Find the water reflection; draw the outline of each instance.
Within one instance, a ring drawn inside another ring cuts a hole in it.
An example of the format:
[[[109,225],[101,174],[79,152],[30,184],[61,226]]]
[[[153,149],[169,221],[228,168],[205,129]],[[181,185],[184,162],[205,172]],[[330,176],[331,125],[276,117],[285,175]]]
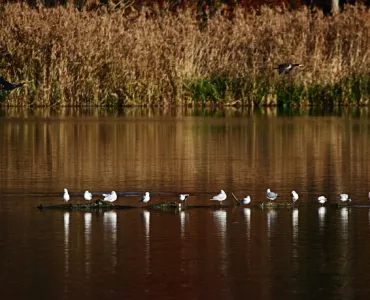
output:
[[[103,219],[104,219],[105,239],[105,244],[108,250],[109,256],[112,260],[112,265],[114,268],[117,264],[117,213],[114,211],[107,211],[109,212],[104,212]]]
[[[350,115],[358,117],[362,116],[366,117],[369,116],[369,109],[366,107],[354,107],[342,108],[338,107],[326,109],[314,107],[305,108],[267,107],[244,107],[236,108],[232,107],[220,108],[198,107],[191,108],[187,107],[173,107],[169,108],[147,107],[137,107],[121,109],[113,108],[101,108],[97,109],[89,107],[83,108],[70,107],[52,108],[38,108],[26,109],[22,107],[12,107],[6,108],[0,107],[0,117],[17,118],[52,118],[79,117],[102,117],[106,116],[113,117],[125,116],[140,117],[180,116],[193,116],[222,117],[229,116],[238,117],[255,115],[262,116],[327,116]]]
[[[243,208],[241,211],[244,217],[246,225],[247,225],[246,233],[247,239],[250,242],[251,241],[251,209],[249,208]],[[249,245],[251,244],[249,242]]]
[[[349,283],[349,274],[350,270],[348,262],[350,258],[350,252],[348,231],[349,209],[348,207],[342,207],[340,210],[340,233],[339,237],[340,243],[339,241],[338,267],[341,277],[340,276],[341,282],[340,290],[343,297],[343,299],[349,299],[353,298],[351,294],[351,290],[348,285]]]
[[[340,117],[336,118],[272,117],[265,113],[248,118],[231,117],[227,113],[221,118],[185,117],[180,113],[172,118],[140,111],[139,118],[128,118],[108,112],[87,115],[71,113],[66,118],[61,114],[17,116],[2,118],[0,124],[0,158],[0,185],[0,193],[42,193],[44,202],[60,191],[61,184],[81,193],[87,186],[94,186],[97,191],[129,186],[132,191],[140,191],[144,185],[153,190],[168,192],[183,190],[194,192],[196,205],[208,204],[209,195],[203,195],[201,191],[214,191],[219,185],[228,190],[237,190],[247,182],[256,199],[264,200],[264,187],[271,184],[288,193],[294,185],[298,190],[327,191],[330,198],[335,190],[347,190],[349,185],[359,194],[367,189],[370,168],[365,168],[368,162],[369,136],[369,118]],[[0,197],[2,233],[0,237],[1,250],[13,265],[32,265],[21,254],[27,252],[34,265],[42,265],[46,261],[54,261],[59,267],[59,273],[47,266],[37,271],[46,278],[50,273],[56,283],[61,275],[67,286],[77,292],[74,299],[83,298],[86,286],[93,293],[104,296],[107,290],[131,292],[126,298],[133,298],[137,290],[150,291],[151,295],[166,297],[163,283],[169,282],[165,270],[176,275],[172,286],[180,293],[189,291],[186,285],[190,283],[194,293],[199,293],[202,277],[207,278],[215,294],[221,289],[214,283],[220,275],[233,284],[231,290],[241,287],[251,290],[251,299],[265,288],[274,293],[291,290],[287,298],[303,298],[319,285],[332,293],[328,298],[338,291],[338,250],[347,245],[352,274],[369,274],[367,257],[363,254],[361,262],[355,259],[369,250],[370,213],[366,214],[366,209],[339,210],[311,207],[317,198],[307,199],[307,210],[278,211],[253,209],[253,221],[250,208],[240,208],[241,224],[234,224],[227,220],[227,210],[193,209],[174,215],[164,212],[140,210],[101,213],[65,212],[54,211],[35,218],[33,202],[14,196],[7,198]],[[292,274],[285,266],[290,262],[297,248],[300,256],[295,260],[298,265],[295,285],[284,285],[281,278],[290,278]],[[125,287],[109,279],[112,259],[122,258],[116,270]],[[131,257],[137,258],[137,271],[129,274],[121,261]],[[162,255],[156,255],[171,242],[172,260],[164,260]],[[23,282],[36,287],[44,278],[32,279],[26,269]],[[365,290],[368,277],[359,275],[352,283]],[[54,285],[49,285],[48,296],[58,293],[64,298],[62,287],[53,292]],[[27,224],[36,225],[46,231],[41,236],[38,230],[30,231]],[[14,275],[5,279],[4,285],[15,281]],[[148,270],[152,271],[150,280],[142,280]],[[130,203],[130,197],[122,197],[121,204]],[[19,248],[19,235],[25,238],[24,244]],[[202,296],[211,298],[211,287]],[[18,270],[3,264],[2,270]],[[247,295],[243,292],[229,298],[239,298]],[[216,264],[223,274],[213,272]],[[86,253],[82,253],[80,246],[86,244]],[[188,267],[183,272],[179,272],[181,264]],[[195,299],[187,294],[182,294],[182,298]],[[184,252],[181,256],[177,251],[181,246]],[[89,278],[83,278],[84,267]],[[171,240],[163,238],[164,233],[168,234]],[[251,249],[246,250],[246,238]],[[129,246],[117,248],[117,244]]]
[[[69,268],[69,241],[70,223],[70,213],[65,211],[63,221],[64,219],[64,264],[65,272],[66,276],[68,276]]]
[[[299,223],[299,210],[298,208],[294,208],[292,211],[292,231],[293,249],[293,256],[294,258],[298,258],[298,246],[299,240],[298,242]],[[296,259],[295,262],[297,262]]]
[[[273,209],[269,209],[267,212],[267,231],[268,241],[270,244],[270,239],[272,234],[275,230],[275,226],[277,215],[277,211]]]
[[[144,224],[144,228],[145,234],[144,232],[145,240],[145,252],[146,270],[146,274],[149,275],[150,271],[150,211],[146,210],[143,210],[141,214],[142,214],[142,219]]]
[[[85,239],[85,269],[86,275],[88,278],[91,272],[91,234],[92,228],[91,230],[92,213],[88,212],[87,211],[84,215]]]
[[[142,217],[144,225],[145,232],[145,236],[148,240],[147,239],[147,244],[149,244],[150,230],[150,212],[147,210],[143,210],[142,213]]]
[[[188,263],[186,259],[187,248],[186,247],[186,226],[188,215],[188,213],[183,210],[181,210],[180,212],[179,210],[180,224],[180,237],[182,242],[181,245],[180,253],[181,261],[181,271],[184,275],[185,274],[188,267]]]
[[[346,228],[347,227],[348,221],[349,211],[348,207],[344,207],[340,209],[340,215],[341,223],[343,226],[344,224]]]
[[[319,228],[320,232],[322,232],[325,226],[325,219],[326,211],[327,211],[326,207],[322,206],[318,208],[318,216]]]
[[[298,208],[294,208],[292,211],[292,219],[293,237],[293,243],[297,245],[298,233],[299,210]]]
[[[213,218],[215,225],[215,230],[219,239],[220,247],[220,260],[219,258],[220,266],[220,270],[223,276],[226,276],[227,272],[227,252],[226,248],[227,226],[227,212],[223,210],[216,210],[212,212]]]
[[[330,177],[330,185],[335,186],[347,182],[349,177],[354,182],[365,182],[370,175],[370,169],[357,168],[352,164],[341,163],[344,156],[349,157],[359,165],[366,164],[367,158],[369,127],[366,118],[353,120],[349,117],[334,118],[320,117],[313,122],[307,118],[262,117],[271,115],[265,111],[250,118],[235,117],[234,110],[222,114],[223,118],[182,117],[185,110],[177,110],[174,117],[166,118],[163,112],[151,114],[151,110],[139,109],[137,113],[126,111],[115,114],[105,111],[76,111],[66,109],[66,112],[49,110],[44,113],[38,111],[14,112],[8,111],[1,120],[0,133],[0,157],[8,157],[0,161],[1,179],[1,191],[10,193],[17,189],[34,192],[55,192],[60,190],[60,182],[82,192],[86,186],[95,186],[102,191],[127,181],[134,183],[132,189],[142,188],[143,181],[154,189],[172,189],[180,182],[186,183],[185,188],[200,191],[227,183],[227,188],[243,184],[246,180],[257,190],[266,185],[265,179],[274,175],[275,184],[286,190],[291,186],[291,175],[299,170],[300,188],[314,184],[321,190],[326,190],[327,181],[321,179]],[[327,166],[336,166],[335,176]],[[135,119],[122,116],[141,116]],[[249,170],[254,170],[254,174],[267,176],[254,176]],[[167,143],[160,142],[164,138],[168,139]],[[274,167],[266,170],[267,165]],[[233,183],[228,180],[232,175]]]
[[[342,244],[344,248],[343,250],[347,249],[348,241],[348,225],[349,211],[348,207],[344,207],[340,209],[340,228],[341,233],[340,237],[343,243]]]
[[[180,220],[180,235],[183,240],[185,237],[185,230],[187,214],[186,212],[182,210],[182,211],[179,212]]]

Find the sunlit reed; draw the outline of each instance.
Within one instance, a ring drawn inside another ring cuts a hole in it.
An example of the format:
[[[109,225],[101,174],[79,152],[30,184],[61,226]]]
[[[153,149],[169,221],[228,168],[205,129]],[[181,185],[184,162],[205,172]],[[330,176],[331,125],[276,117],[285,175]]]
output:
[[[258,15],[239,8],[235,10],[235,18],[231,21],[220,14],[209,19],[206,26],[201,28],[195,14],[185,10],[175,14],[165,10],[149,18],[144,14],[126,15],[119,11],[78,11],[72,8],[44,8],[32,9],[20,4],[7,4],[0,11],[0,61],[1,75],[13,82],[35,80],[26,87],[1,96],[0,101],[9,106],[71,106],[180,105],[279,105],[283,106],[310,105],[359,105],[368,104],[369,97],[370,41],[369,37],[370,23],[367,10],[363,7],[347,7],[345,12],[332,17],[324,17],[320,11],[312,12],[306,9],[282,13],[277,9],[263,8]],[[292,71],[288,76],[279,76],[273,68],[281,62],[292,62],[303,63],[305,67]]]

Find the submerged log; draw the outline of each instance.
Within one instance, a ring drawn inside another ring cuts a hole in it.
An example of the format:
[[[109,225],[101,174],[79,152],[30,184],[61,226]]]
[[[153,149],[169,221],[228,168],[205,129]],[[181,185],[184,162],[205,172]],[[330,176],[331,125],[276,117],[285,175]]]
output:
[[[190,205],[186,203],[172,202],[155,203],[147,205],[135,206],[113,204],[99,200],[95,200],[97,201],[78,204],[70,203],[66,203],[50,205],[46,205],[40,204],[37,208],[41,210],[47,209],[51,209],[75,211],[82,210],[80,211],[93,210],[118,210],[139,208],[151,210],[173,210],[182,209],[203,208],[218,209],[235,207],[234,203],[227,205],[214,204],[210,205]],[[320,207],[320,205],[314,203],[310,204],[286,202],[263,202],[250,205],[239,205],[242,207],[267,208],[273,209],[303,207]],[[370,204],[355,204],[344,202],[346,203],[340,203],[336,202],[325,205],[322,207],[330,207],[337,208],[350,207],[369,208]]]
[[[110,203],[104,202],[101,200],[96,200],[95,202],[91,202],[80,204],[67,203],[51,205],[46,205],[40,204],[37,208],[41,210],[46,209],[51,209],[70,210],[80,210],[101,209],[109,210],[114,209],[126,209],[137,208],[133,206],[114,205]]]
[[[105,202],[101,200],[97,200],[94,202],[89,202],[81,204],[65,203],[61,204],[47,205],[40,204],[37,208],[41,210],[46,209],[72,210],[87,210],[98,209],[109,210],[116,209],[114,210],[127,209],[139,208],[152,209],[177,209],[182,208],[180,209],[193,208],[211,208],[215,209],[222,208],[228,208],[232,206],[228,205],[189,205],[175,202],[171,202],[159,203],[141,206],[115,205],[108,202]]]
[[[254,207],[267,208],[292,208],[296,207],[303,206],[303,204],[294,203],[290,202],[263,202],[259,204],[254,205],[256,206]]]
[[[277,208],[286,207],[287,203],[283,203],[271,202],[263,202],[257,205],[262,208]]]
[[[332,203],[331,206],[342,207],[351,207],[352,205],[352,203],[350,202],[339,202],[335,203]]]
[[[166,203],[161,203],[153,204],[146,206],[142,206],[142,208],[153,209],[177,209],[182,208],[180,209],[193,208],[212,208],[216,209],[221,208],[229,208],[233,206],[229,205],[191,205],[175,202],[164,202]]]

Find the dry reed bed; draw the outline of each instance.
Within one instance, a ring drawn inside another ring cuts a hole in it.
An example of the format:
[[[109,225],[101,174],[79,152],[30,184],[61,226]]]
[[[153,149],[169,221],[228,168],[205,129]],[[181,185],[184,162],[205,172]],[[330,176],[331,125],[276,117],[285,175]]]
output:
[[[324,17],[318,12],[314,14],[305,9],[282,14],[275,10],[266,8],[259,15],[247,13],[237,8],[234,20],[230,21],[221,16],[216,16],[208,21],[207,27],[201,31],[195,16],[188,12],[183,12],[176,15],[162,11],[161,16],[150,18],[144,16],[126,17],[121,11],[109,12],[104,11],[84,12],[62,8],[47,8],[31,9],[23,5],[14,4],[2,6],[0,14],[0,73],[13,81],[34,79],[34,84],[10,94],[4,101],[5,105],[59,106],[102,105],[152,105],[202,103],[216,103],[231,104],[237,101],[245,105],[294,104],[367,104],[370,97],[370,12],[362,7],[346,9],[344,13],[331,17]],[[289,61],[304,63],[305,67],[287,76],[278,76],[273,68],[276,64]]]

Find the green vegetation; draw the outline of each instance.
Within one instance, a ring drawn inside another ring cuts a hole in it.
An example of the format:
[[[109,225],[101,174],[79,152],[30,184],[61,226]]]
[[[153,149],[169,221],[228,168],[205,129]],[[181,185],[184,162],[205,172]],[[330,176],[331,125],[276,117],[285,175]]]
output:
[[[121,10],[101,8],[87,11],[61,7],[32,9],[23,4],[8,4],[0,8],[0,74],[10,81],[15,82],[35,79],[28,86],[9,93],[0,93],[0,102],[5,106],[48,106],[52,107],[71,106],[165,106],[169,105],[214,106],[265,106],[276,105],[280,107],[319,106],[368,105],[370,98],[370,26],[369,11],[364,7],[348,7],[343,13],[330,17],[325,17],[318,11],[314,12],[304,9],[282,13],[278,9],[262,8],[258,13],[248,12],[241,8],[235,8],[232,19],[223,16],[217,12],[207,20],[206,26],[199,26],[199,16],[190,10],[182,10],[175,13],[165,9],[158,11],[151,7],[150,18],[145,7],[139,12],[134,10],[128,13]],[[290,74],[279,76],[273,68],[281,62],[295,62],[304,64],[303,68],[293,70]]]

